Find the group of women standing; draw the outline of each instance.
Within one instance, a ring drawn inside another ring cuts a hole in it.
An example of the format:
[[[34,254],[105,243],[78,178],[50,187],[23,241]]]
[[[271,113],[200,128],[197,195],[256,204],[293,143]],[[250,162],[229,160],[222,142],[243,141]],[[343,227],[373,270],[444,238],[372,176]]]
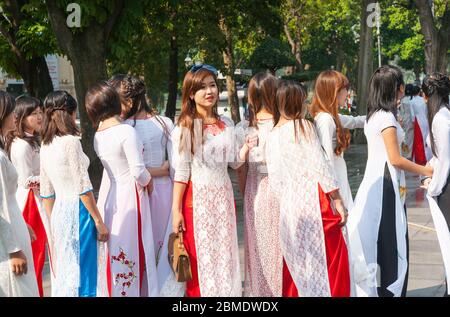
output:
[[[42,107],[37,99],[26,97],[13,98],[3,91],[0,99],[2,140],[2,195],[2,234],[0,294],[10,296],[43,296],[42,271],[46,243],[50,262],[52,296],[136,296],[183,295],[182,285],[175,281],[167,260],[167,240],[171,230],[172,185],[168,160],[171,152],[170,133],[173,125],[169,119],[156,115],[146,102],[145,85],[140,79],[126,75],[117,75],[108,82],[95,85],[87,93],[85,103],[88,114],[96,130],[93,146],[106,170],[96,203],[88,172],[89,160],[82,150],[76,119],[77,102],[66,91],[54,91],[47,96]],[[30,237],[36,240],[32,248]],[[17,179],[19,184],[16,197]]]
[[[308,106],[306,88],[292,81],[280,80],[268,73],[256,74],[249,83],[249,118],[236,125],[228,118],[217,114],[219,92],[216,68],[205,64],[193,66],[183,80],[181,113],[175,127],[169,119],[155,114],[148,104],[143,81],[130,75],[117,75],[90,88],[85,97],[86,110],[95,129],[94,148],[104,168],[99,195],[96,203],[88,173],[89,160],[83,152],[75,119],[77,104],[67,92],[57,91],[47,95],[42,111],[38,102],[30,98],[22,115],[17,106],[18,124],[14,129],[14,100],[5,92],[0,93],[0,127],[5,140],[0,153],[2,168],[2,197],[0,266],[0,294],[15,296],[37,295],[41,266],[37,256],[47,241],[51,266],[52,296],[215,296],[228,297],[249,296],[405,296],[408,271],[408,242],[405,202],[404,170],[424,176],[448,276],[450,264],[449,202],[450,116],[448,101],[450,82],[447,76],[433,74],[425,79],[423,89],[428,99],[428,117],[433,157],[426,166],[416,164],[400,156],[400,146],[404,134],[396,118],[398,105],[404,94],[403,75],[393,66],[381,66],[369,81],[368,116],[353,117],[338,114],[338,109],[345,104],[349,81],[343,74],[335,71],[323,71],[316,80],[312,101]],[[350,144],[349,129],[363,128],[368,141],[368,159],[364,178],[353,203],[343,154]],[[192,272],[192,279],[185,283],[177,283],[167,260],[167,241],[171,231],[182,233]],[[244,197],[245,279],[242,291],[234,195],[228,171],[229,167],[237,170],[239,187]],[[42,242],[32,250],[30,237]],[[21,187],[17,192],[18,205],[16,199],[17,178]]]

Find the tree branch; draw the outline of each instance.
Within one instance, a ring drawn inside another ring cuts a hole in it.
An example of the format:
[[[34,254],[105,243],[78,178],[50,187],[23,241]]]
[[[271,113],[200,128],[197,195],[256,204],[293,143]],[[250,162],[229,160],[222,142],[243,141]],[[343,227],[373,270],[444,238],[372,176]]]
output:
[[[123,12],[124,8],[124,0],[118,0],[115,7],[114,11],[110,17],[109,18],[105,25],[104,32],[105,39],[105,43],[108,43],[111,33],[118,20]]]
[[[15,1],[5,1],[4,7],[4,11],[9,13],[12,17],[12,18],[11,22],[13,27],[17,30],[22,20],[21,12],[20,11],[19,4]]]
[[[3,35],[10,45],[12,51],[16,56],[20,58],[22,57],[22,53],[18,47],[17,48],[16,41],[14,36],[14,32],[11,32],[4,28],[4,27],[1,22],[5,22],[9,24],[10,24],[8,20],[6,19],[4,15],[0,14],[0,33]]]

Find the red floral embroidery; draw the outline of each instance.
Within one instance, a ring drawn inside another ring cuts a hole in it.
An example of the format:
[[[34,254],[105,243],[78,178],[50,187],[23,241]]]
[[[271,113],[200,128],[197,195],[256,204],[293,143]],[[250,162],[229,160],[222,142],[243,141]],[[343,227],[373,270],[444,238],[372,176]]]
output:
[[[131,284],[135,281],[136,277],[137,277],[133,269],[136,263],[128,259],[122,248],[119,248],[120,252],[118,256],[112,256],[111,260],[112,262],[116,261],[122,263],[120,264],[124,265],[128,268],[128,272],[117,273],[115,277],[115,283],[116,285],[120,285],[122,289],[121,295],[123,296],[127,296],[126,289],[126,288],[130,288]]]

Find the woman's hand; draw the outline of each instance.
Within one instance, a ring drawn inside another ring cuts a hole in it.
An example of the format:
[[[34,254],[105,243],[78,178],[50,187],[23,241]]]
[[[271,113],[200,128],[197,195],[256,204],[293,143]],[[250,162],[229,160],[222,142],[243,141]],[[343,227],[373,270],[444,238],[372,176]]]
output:
[[[21,276],[23,274],[27,274],[27,260],[25,255],[22,251],[18,251],[10,254],[10,263],[12,272],[17,276]]]
[[[173,231],[174,232],[178,233],[180,231],[179,229],[181,226],[182,230],[182,231],[186,231],[184,219],[184,217],[181,211],[179,210],[173,210],[172,213],[173,213],[172,217],[172,221]]]
[[[161,167],[161,168],[165,170],[169,170],[170,166],[169,161],[166,160]]]
[[[37,238],[37,237],[34,231],[31,226],[27,224],[27,226],[29,233],[31,241],[32,242],[34,242]]]
[[[421,184],[420,188],[427,189],[428,189],[428,187],[432,179],[430,178],[431,177],[427,178],[422,181],[422,186]]]
[[[153,178],[151,178],[150,181],[146,187],[147,191],[149,196],[151,196],[151,195],[153,191],[154,186],[153,185]]]
[[[334,200],[336,210],[340,215],[341,216],[341,220],[340,225],[343,226],[346,224],[348,216],[348,212],[342,201],[343,200]]]
[[[239,153],[239,158],[241,161],[245,161],[248,155],[248,154],[252,148],[257,146],[258,144],[258,136],[256,133],[252,135],[248,135],[245,139],[245,142],[241,149]]]
[[[433,167],[431,165],[427,164],[424,168],[425,168],[425,174],[423,175],[430,177],[434,176],[433,175]]]
[[[108,240],[109,236],[109,231],[104,222],[100,220],[101,221],[95,222],[95,224],[97,232],[97,240],[102,242],[106,242]]]

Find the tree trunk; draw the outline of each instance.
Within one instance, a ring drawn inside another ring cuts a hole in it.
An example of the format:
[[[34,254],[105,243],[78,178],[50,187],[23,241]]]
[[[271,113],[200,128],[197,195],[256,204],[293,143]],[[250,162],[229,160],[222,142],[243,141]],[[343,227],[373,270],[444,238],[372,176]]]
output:
[[[420,80],[421,67],[416,64],[415,63],[413,70],[415,77],[415,79],[418,83]]]
[[[178,43],[176,35],[171,35],[170,46],[169,67],[168,98],[166,106],[165,116],[168,117],[174,121],[176,113],[177,90],[178,78]]]
[[[24,60],[21,62],[24,67],[25,71],[20,73],[24,81],[24,84],[29,94],[42,100],[45,99],[46,95],[52,91],[53,91],[53,84],[51,79],[46,61],[44,57],[35,57],[30,60]]]
[[[448,61],[448,57],[447,53],[450,41],[450,9],[447,2],[445,10],[441,23],[441,27],[438,29],[431,10],[431,7],[428,0],[414,0],[415,4],[418,9],[421,28],[421,32],[424,36],[425,44],[424,48],[426,64],[425,69],[426,73],[439,72],[446,72]]]
[[[303,70],[303,66],[301,57],[300,36],[300,32],[297,32],[296,36],[294,39],[286,23],[284,23],[284,32],[286,36],[291,47],[291,51],[295,58],[295,66],[293,66],[293,68],[292,72],[294,73]]]
[[[231,116],[234,122],[236,123],[240,121],[239,103],[234,76],[235,67],[234,63],[233,44],[232,35],[231,31],[227,25],[223,17],[220,21],[219,25],[222,32],[225,37],[226,42],[226,46],[223,55],[224,63],[226,71],[226,82],[227,86],[228,102],[230,106],[231,110]]]
[[[103,167],[94,150],[93,143],[93,139],[95,132],[88,118],[84,102],[85,95],[89,87],[107,78],[106,63],[106,57],[107,43],[112,31],[123,11],[125,0],[116,0],[114,11],[108,18],[104,24],[100,24],[96,21],[91,22],[82,32],[73,33],[66,23],[66,12],[59,7],[56,0],[46,0],[46,3],[49,19],[61,50],[67,55],[73,66],[76,94],[80,119],[83,149],[90,160],[89,175],[95,190],[98,190],[100,185]]]
[[[363,115],[367,113],[367,106],[368,84],[373,72],[373,28],[368,26],[367,19],[370,13],[366,10],[368,5],[374,1],[370,0],[364,0],[362,4],[361,13],[361,24],[360,37],[358,61],[358,70],[357,93],[357,112],[359,115]],[[362,129],[357,129],[353,139],[357,143],[366,143]]]
[[[102,33],[92,34],[95,32],[90,32],[89,36],[85,36],[74,43],[76,48],[69,56],[73,67],[77,101],[81,128],[83,149],[90,160],[89,174],[93,185],[96,190],[100,187],[103,167],[95,152],[93,145],[93,140],[95,132],[89,119],[86,110],[84,100],[87,90],[93,85],[107,78],[106,63],[106,51],[105,46],[102,40]]]

